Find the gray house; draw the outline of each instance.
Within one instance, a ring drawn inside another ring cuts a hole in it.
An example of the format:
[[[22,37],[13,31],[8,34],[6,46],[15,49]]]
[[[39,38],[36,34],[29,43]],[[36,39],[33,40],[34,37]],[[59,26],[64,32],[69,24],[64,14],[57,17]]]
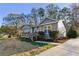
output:
[[[22,28],[22,37],[29,37],[33,35],[31,34],[35,35],[32,33],[41,31],[46,32],[47,35],[48,33],[48,31],[59,31],[59,30],[58,26],[64,25],[65,24],[58,25],[59,22],[58,20],[54,19],[45,18],[44,20],[40,22],[36,27],[34,23],[34,22],[31,21],[26,25]],[[67,32],[63,30],[64,32],[62,33],[63,37],[65,32]],[[60,34],[61,35],[61,31]]]

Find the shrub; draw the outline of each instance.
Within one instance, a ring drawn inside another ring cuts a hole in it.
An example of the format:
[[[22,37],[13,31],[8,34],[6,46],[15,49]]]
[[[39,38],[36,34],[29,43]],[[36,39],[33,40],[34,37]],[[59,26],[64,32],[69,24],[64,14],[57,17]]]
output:
[[[8,38],[11,38],[11,35],[8,35]]]
[[[44,34],[45,36],[44,32],[40,31],[39,33],[38,31],[38,36],[42,38],[44,38]]]
[[[29,38],[20,37],[19,40],[27,42],[31,42],[32,40]]]
[[[1,34],[0,37],[1,38],[2,38]]]
[[[76,38],[78,36],[76,30],[75,30],[72,28],[71,27],[67,33],[67,37],[70,38]]]
[[[49,31],[49,34],[51,38],[56,39],[58,37],[58,33],[60,32],[56,31]]]

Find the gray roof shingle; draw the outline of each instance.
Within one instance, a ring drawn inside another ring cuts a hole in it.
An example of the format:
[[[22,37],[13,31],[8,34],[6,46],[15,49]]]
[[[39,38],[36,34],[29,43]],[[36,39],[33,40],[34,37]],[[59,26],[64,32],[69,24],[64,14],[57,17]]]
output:
[[[54,19],[45,18],[44,20],[40,22],[40,26],[42,24],[53,22],[51,23],[56,23],[57,21],[58,20]]]

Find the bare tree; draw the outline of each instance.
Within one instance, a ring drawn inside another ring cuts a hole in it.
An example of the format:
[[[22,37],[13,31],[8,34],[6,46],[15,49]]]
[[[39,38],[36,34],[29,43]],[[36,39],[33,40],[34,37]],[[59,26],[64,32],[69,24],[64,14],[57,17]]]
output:
[[[22,27],[25,21],[25,17],[24,14],[17,14],[12,13],[8,14],[5,18],[4,16],[3,20],[5,24],[3,25],[6,25],[10,27],[12,26],[15,27],[17,34],[18,35],[20,35],[21,31],[21,27]]]

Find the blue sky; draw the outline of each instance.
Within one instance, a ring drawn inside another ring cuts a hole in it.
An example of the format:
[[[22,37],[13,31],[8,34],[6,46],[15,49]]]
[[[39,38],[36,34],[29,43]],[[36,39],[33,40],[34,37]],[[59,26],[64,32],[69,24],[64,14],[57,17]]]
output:
[[[47,3],[0,3],[0,27],[3,21],[3,16],[4,18],[7,14],[12,13],[20,13],[29,14],[32,8],[40,8],[40,7],[44,8],[49,4]],[[56,4],[61,8],[66,7],[69,7],[70,4],[58,3],[60,4]]]

